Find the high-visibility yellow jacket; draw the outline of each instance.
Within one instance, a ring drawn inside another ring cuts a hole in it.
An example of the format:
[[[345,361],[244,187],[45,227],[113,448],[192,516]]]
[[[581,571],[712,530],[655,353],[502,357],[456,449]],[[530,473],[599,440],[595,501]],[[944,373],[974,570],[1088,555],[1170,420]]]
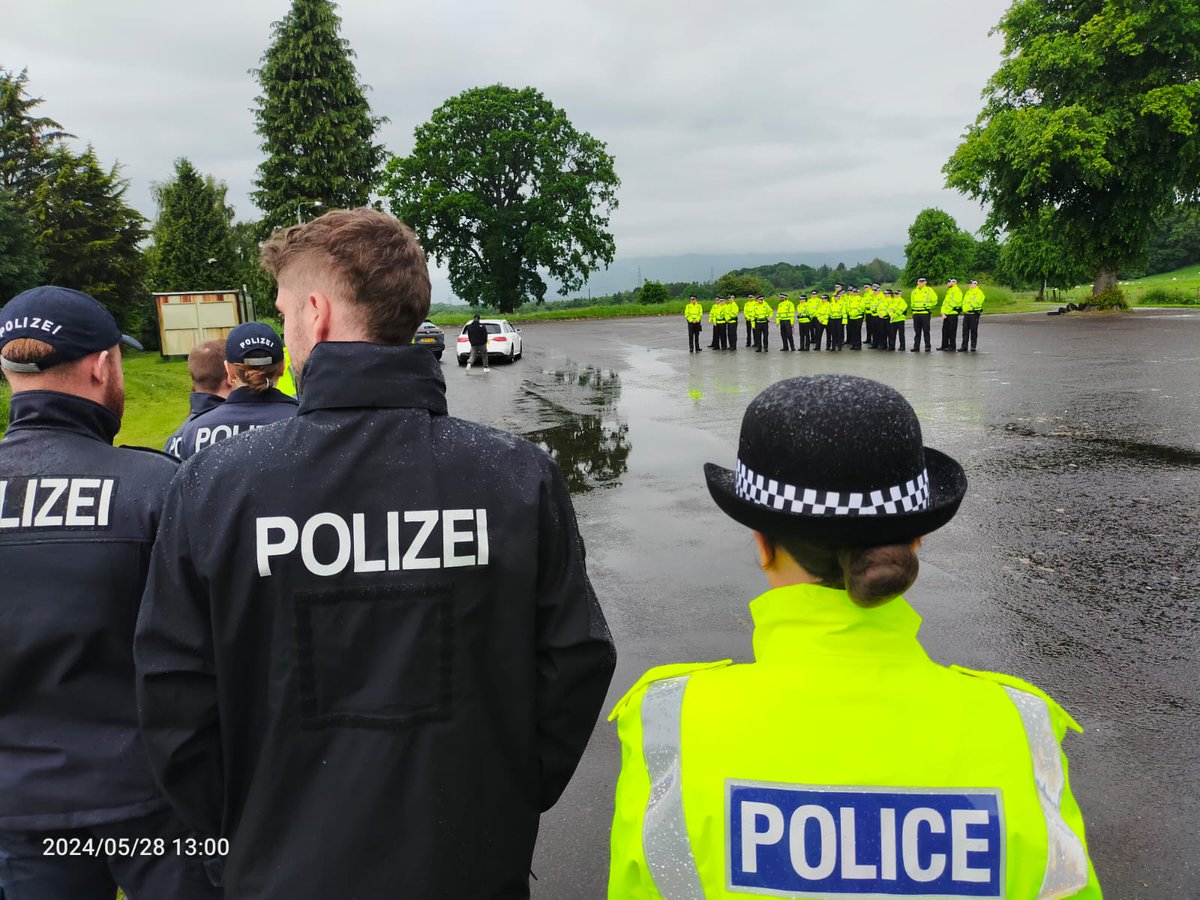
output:
[[[958,315],[962,310],[962,291],[956,284],[950,286],[947,290],[942,302],[941,313],[944,315]]]
[[[830,321],[844,322],[846,317],[846,294],[840,294],[830,300]]]
[[[781,324],[792,322],[796,312],[796,305],[789,299],[785,299],[780,301],[775,310],[776,321]]]
[[[757,304],[758,309],[757,322],[762,323],[767,323],[773,315],[774,311],[771,305],[766,300],[759,300]]]
[[[739,307],[737,302],[731,299],[726,302],[726,323],[736,323],[738,319]]]
[[[690,323],[701,323],[703,315],[703,306],[697,301],[691,301],[685,305],[684,315],[686,320]]]
[[[863,318],[866,304],[864,297],[860,294],[851,294],[846,303],[846,312],[848,320],[857,320]]]
[[[964,313],[981,313],[983,309],[985,299],[985,295],[978,286],[970,288],[965,292],[962,303],[962,308]]]
[[[1082,816],[1069,787],[1060,743],[1067,729],[1081,730],[1069,714],[1038,688],[1010,676],[942,666],[930,660],[916,639],[921,617],[901,598],[871,610],[857,607],[844,591],[813,585],[795,585],[772,590],[753,601],[755,663],[737,666],[724,662],[659,667],[645,674],[613,710],[623,751],[611,839],[609,898],[740,898],[748,895],[800,897],[972,896],[1026,900],[1045,897],[1102,897],[1086,848]]]
[[[830,320],[831,314],[831,301],[821,300],[816,309],[815,316],[818,322],[822,325],[827,325]]]
[[[884,295],[881,293],[872,292],[868,294],[864,294],[864,310],[867,316],[877,316],[879,303],[884,299]]]
[[[290,396],[297,397],[297,391],[291,367],[290,353],[285,345],[284,352],[284,368],[283,373],[275,387],[280,391]]]
[[[902,294],[897,293],[892,297],[886,313],[892,323],[903,322],[906,320],[908,306]],[[885,311],[881,309],[881,315]]]
[[[813,302],[811,298],[802,298],[796,304],[797,318],[798,324],[808,324],[814,311]]]
[[[909,298],[911,307],[914,314],[931,312],[937,306],[938,300],[937,293],[927,285],[925,286],[918,286],[912,290]]]

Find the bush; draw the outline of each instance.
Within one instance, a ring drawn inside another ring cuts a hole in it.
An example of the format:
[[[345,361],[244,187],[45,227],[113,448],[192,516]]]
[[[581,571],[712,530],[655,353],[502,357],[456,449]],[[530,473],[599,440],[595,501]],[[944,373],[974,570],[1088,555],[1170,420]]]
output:
[[[1183,305],[1197,305],[1200,301],[1197,295],[1174,289],[1155,287],[1145,291],[1139,299],[1139,305],[1164,305],[1168,306]]]
[[[657,303],[661,303],[666,302],[669,298],[669,293],[667,287],[658,281],[646,280],[637,293],[637,301],[644,304]]]
[[[1102,310],[1125,310],[1129,308],[1129,304],[1123,292],[1118,287],[1112,287],[1104,292],[1085,299],[1084,302],[1093,309]]]

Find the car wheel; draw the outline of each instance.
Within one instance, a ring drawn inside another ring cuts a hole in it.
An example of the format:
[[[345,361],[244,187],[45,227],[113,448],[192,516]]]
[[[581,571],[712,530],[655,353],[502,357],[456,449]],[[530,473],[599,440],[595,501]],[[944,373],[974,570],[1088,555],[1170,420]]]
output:
[[[523,347],[521,351],[520,349],[515,355],[515,359],[521,359],[523,355]]]
[[[514,362],[515,356],[515,347],[510,347],[509,352],[506,358],[506,363],[510,365]]]
[[[441,360],[443,355],[443,351],[439,350],[440,351],[435,351],[435,355],[434,353],[436,359]]]
[[[465,367],[467,364],[468,356],[459,355],[457,358],[459,367]]]

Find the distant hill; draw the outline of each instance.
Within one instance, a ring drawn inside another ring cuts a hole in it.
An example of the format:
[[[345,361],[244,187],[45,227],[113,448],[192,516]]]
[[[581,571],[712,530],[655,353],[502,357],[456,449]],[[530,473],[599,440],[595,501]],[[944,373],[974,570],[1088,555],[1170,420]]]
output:
[[[663,256],[617,258],[608,269],[595,272],[581,290],[567,296],[571,297],[592,295],[601,296],[636,289],[639,285],[639,272],[641,280],[654,280],[666,283],[679,282],[707,283],[732,270],[773,264],[781,262],[818,267],[825,264],[835,268],[839,262],[851,267],[878,258],[902,267],[905,260],[902,246],[887,246],[839,251],[754,253],[694,254]],[[433,273],[433,293],[435,302],[453,302],[445,276],[440,273]],[[557,292],[557,283],[550,280],[546,301],[561,299]]]

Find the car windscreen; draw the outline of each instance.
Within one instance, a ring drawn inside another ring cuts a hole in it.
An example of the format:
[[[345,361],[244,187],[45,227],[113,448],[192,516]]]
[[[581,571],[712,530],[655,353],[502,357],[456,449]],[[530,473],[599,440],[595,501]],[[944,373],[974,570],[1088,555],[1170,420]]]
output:
[[[482,323],[489,334],[497,334],[501,332],[501,328],[499,324],[487,322],[489,323]],[[463,326],[462,334],[466,334],[466,330],[470,323],[466,323],[468,324]]]

